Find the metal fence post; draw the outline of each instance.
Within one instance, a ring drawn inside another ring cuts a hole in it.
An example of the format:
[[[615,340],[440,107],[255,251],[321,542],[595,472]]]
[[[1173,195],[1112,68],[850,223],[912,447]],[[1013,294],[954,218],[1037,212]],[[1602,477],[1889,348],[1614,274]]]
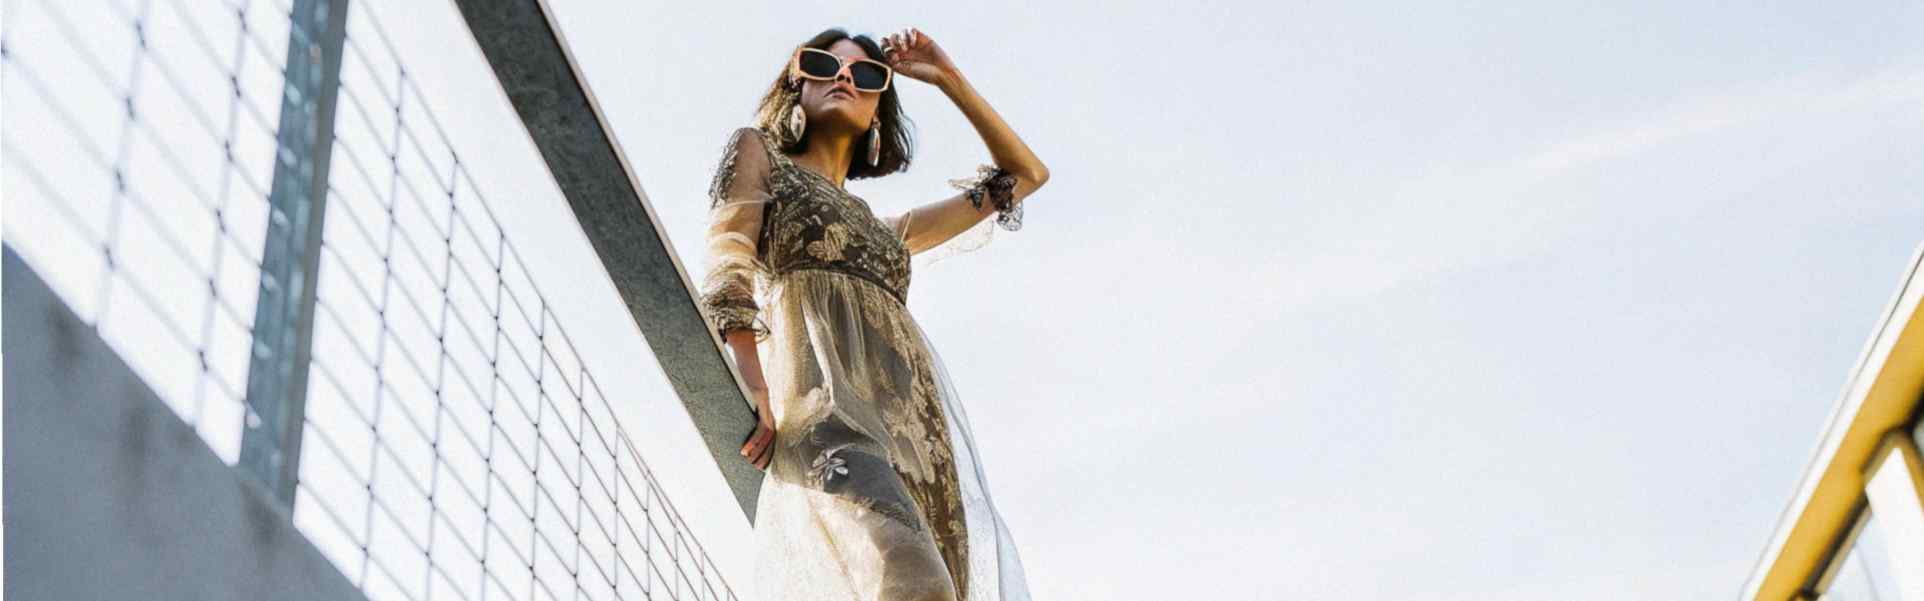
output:
[[[296,490],[316,295],[315,290],[323,230],[336,105],[345,36],[347,0],[294,0],[278,133],[278,145],[269,201],[270,207],[254,326],[246,397],[247,411],[238,466],[258,477],[279,500],[291,508]]]

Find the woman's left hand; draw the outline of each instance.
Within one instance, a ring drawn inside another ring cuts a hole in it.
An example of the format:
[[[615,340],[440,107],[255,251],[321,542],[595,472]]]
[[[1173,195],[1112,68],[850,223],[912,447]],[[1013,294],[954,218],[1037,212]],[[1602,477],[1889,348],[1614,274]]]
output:
[[[956,69],[946,54],[935,41],[915,28],[910,28],[884,37],[881,44],[890,65],[897,74],[940,87],[949,83],[956,73]]]

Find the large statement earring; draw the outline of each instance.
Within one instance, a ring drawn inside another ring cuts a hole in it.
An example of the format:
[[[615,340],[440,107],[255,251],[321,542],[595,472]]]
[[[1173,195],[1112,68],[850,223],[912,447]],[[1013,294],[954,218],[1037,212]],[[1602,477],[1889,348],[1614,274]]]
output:
[[[800,95],[798,92],[791,94],[790,109],[786,119],[787,139],[791,144],[801,141],[806,125],[806,116],[800,101]]]
[[[880,145],[879,120],[872,123],[868,133],[868,164],[872,167],[879,165]]]

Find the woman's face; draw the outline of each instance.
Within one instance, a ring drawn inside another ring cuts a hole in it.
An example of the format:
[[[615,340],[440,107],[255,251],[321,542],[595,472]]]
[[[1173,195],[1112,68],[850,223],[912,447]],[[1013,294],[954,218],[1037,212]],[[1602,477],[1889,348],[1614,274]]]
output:
[[[833,82],[802,78],[801,103],[806,114],[809,128],[831,124],[839,128],[854,130],[865,130],[874,118],[882,92],[864,92],[856,90],[848,73],[844,69]],[[862,48],[852,40],[842,39],[825,49],[845,59],[869,58]]]

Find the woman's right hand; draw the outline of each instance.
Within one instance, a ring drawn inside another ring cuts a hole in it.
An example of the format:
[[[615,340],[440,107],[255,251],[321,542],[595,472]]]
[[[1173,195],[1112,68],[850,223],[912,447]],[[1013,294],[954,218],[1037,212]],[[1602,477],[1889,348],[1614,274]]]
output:
[[[776,433],[770,408],[767,388],[758,387],[750,390],[758,409],[756,426],[740,451],[742,456],[748,460],[759,469],[766,470],[768,464],[772,459]]]

